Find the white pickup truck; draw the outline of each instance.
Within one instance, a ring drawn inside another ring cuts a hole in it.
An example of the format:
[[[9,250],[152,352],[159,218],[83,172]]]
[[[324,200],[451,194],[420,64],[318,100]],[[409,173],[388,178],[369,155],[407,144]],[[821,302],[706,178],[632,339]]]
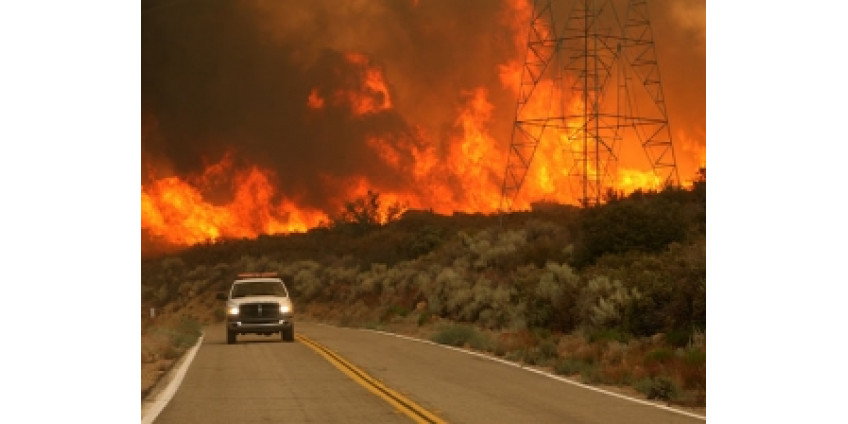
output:
[[[283,281],[274,273],[241,273],[232,284],[229,293],[221,293],[217,294],[218,299],[227,301],[226,335],[228,344],[234,344],[238,334],[257,334],[270,335],[276,333],[280,333],[282,341],[294,341],[293,305],[287,289]]]

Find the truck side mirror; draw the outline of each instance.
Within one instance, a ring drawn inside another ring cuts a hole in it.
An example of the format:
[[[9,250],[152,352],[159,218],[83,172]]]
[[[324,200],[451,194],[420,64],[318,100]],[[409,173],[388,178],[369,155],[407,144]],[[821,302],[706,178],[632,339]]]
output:
[[[216,299],[219,300],[227,300],[228,298],[227,294],[225,293],[220,292],[216,294]]]

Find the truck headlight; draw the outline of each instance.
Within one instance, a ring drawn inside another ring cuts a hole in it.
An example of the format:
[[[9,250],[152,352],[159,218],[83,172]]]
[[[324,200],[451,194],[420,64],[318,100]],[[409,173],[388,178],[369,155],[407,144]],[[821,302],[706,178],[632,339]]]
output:
[[[281,305],[280,309],[281,313],[287,313],[291,311],[291,307],[288,305]]]
[[[239,313],[239,307],[237,306],[233,306],[228,308],[228,314],[231,315],[238,315]]]

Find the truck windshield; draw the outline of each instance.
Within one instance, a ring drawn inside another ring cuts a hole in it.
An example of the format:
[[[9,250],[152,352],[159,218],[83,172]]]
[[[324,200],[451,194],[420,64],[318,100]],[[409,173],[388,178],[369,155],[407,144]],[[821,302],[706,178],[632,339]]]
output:
[[[276,296],[287,296],[287,292],[280,282],[244,282],[233,285],[231,297],[235,298],[253,296],[271,295]]]

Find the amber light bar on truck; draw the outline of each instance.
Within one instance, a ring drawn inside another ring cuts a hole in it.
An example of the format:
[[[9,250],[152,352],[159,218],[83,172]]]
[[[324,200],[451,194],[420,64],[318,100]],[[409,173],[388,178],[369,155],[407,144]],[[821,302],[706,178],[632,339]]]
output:
[[[278,277],[277,272],[249,272],[247,273],[240,273],[236,275],[240,278],[265,278],[269,277],[274,278]]]

